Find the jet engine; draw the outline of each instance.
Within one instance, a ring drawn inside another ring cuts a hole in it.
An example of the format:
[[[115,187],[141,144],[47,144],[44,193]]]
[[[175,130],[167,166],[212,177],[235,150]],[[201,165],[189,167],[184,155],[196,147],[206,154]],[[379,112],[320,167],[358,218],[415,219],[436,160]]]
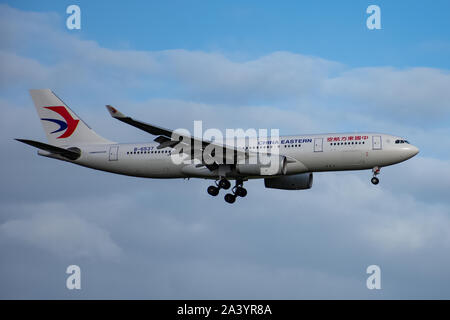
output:
[[[299,174],[280,177],[269,178],[265,178],[264,181],[265,187],[268,188],[288,190],[298,190],[311,189],[313,182],[313,173],[309,172],[310,173],[303,173]]]

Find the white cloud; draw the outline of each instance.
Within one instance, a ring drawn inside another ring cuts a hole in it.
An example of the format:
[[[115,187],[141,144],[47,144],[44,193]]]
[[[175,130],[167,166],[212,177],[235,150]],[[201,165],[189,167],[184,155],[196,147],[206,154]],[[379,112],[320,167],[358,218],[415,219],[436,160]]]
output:
[[[9,52],[0,52],[0,69],[3,71],[0,75],[0,87],[9,87],[13,83],[19,83],[25,79],[32,82],[37,82],[45,80],[48,76],[49,70],[43,66],[37,61],[33,59],[28,58],[19,56]]]
[[[385,187],[392,191],[399,192],[411,195],[418,200],[434,204],[442,203],[447,205],[450,201],[447,195],[450,188],[450,161],[446,159],[444,160],[421,156],[420,154],[413,159],[398,166],[394,166],[384,169],[381,177],[385,182]]]
[[[450,236],[448,233],[450,226],[450,218],[445,215],[445,208],[438,210],[427,207],[422,207],[424,211],[419,213],[415,212],[407,211],[409,216],[400,216],[386,217],[373,225],[365,228],[362,232],[377,248],[383,252],[397,255],[399,251],[406,252],[421,252],[430,250],[434,247],[442,248],[446,250],[450,249]],[[405,207],[410,205],[408,202]]]
[[[333,78],[325,79],[323,86],[324,93],[334,97],[341,98],[363,106],[364,110],[371,109],[373,113],[381,112],[405,118],[416,117],[435,119],[443,115],[448,116],[450,109],[450,72],[443,70],[417,67],[413,68],[399,69],[391,67],[379,67],[375,68],[361,68],[348,70]]]
[[[390,67],[364,68],[351,68],[330,60],[286,52],[276,52],[257,58],[235,61],[223,53],[180,50],[155,51],[113,50],[102,47],[94,41],[84,40],[64,32],[59,25],[60,21],[51,13],[27,13],[2,5],[1,10],[1,29],[9,31],[2,46],[2,86],[6,89],[19,85],[28,86],[72,87],[72,90],[108,95],[112,98],[124,95],[127,90],[138,90],[141,96],[160,98],[167,96],[183,99],[193,99],[197,102],[239,104],[258,103],[276,103],[278,107],[285,101],[296,101],[295,107],[310,113],[313,107],[319,106],[323,115],[326,110],[337,110],[341,113],[364,110],[370,112],[372,118],[418,119],[441,120],[449,116],[450,104],[450,93],[447,89],[450,85],[450,75],[447,70],[417,67],[401,69]],[[36,33],[46,34],[37,40]]]
[[[241,62],[233,62],[221,53],[190,52],[185,50],[173,50],[159,53],[162,69],[169,73],[175,80],[179,81],[190,90],[192,95],[212,98],[217,97],[221,100],[230,101],[267,100],[278,99],[284,96],[308,96],[312,93],[315,93],[323,78],[333,71],[341,66],[337,63],[318,58],[285,52],[277,52],[252,60]]]
[[[21,219],[11,219],[0,225],[0,235],[9,241],[26,244],[52,253],[60,257],[77,259],[81,258],[106,259],[115,259],[119,257],[121,252],[120,248],[111,238],[107,231],[93,224],[86,221],[76,214],[66,213],[71,210],[64,205],[48,203],[45,203],[32,206],[34,211],[38,212],[30,217]]]

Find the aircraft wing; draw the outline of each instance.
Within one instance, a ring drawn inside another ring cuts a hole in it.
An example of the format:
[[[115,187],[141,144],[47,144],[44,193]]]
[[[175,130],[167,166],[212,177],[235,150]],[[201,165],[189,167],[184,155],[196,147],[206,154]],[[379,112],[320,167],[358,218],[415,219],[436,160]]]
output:
[[[210,146],[223,149],[223,163],[236,163],[238,159],[247,159],[249,156],[249,151],[241,150],[235,147],[217,144],[213,142],[190,136],[179,134],[171,130],[150,124],[137,120],[125,115],[112,106],[108,105],[106,107],[112,117],[123,122],[154,135],[157,135],[154,141],[159,143],[158,149],[169,147],[173,147],[180,143],[185,142],[190,140],[191,152],[191,157],[202,159],[202,151],[208,146]],[[231,156],[232,155],[233,159],[227,159]],[[195,150],[196,147],[200,150]]]

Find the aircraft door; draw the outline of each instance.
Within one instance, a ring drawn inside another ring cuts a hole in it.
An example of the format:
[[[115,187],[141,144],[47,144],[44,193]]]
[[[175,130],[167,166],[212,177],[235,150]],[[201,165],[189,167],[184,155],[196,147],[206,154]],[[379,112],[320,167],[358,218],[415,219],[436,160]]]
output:
[[[323,138],[315,138],[314,141],[314,152],[322,152],[323,150]]]
[[[118,159],[118,152],[119,146],[115,145],[117,146],[111,146],[109,150],[109,161],[117,161]]]
[[[382,143],[381,136],[372,136],[372,144],[373,150],[381,150],[382,148]]]

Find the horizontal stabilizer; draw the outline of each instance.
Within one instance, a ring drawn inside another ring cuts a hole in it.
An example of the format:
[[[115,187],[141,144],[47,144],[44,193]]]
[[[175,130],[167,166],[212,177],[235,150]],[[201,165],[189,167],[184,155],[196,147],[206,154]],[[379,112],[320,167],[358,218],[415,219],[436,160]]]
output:
[[[75,160],[79,158],[81,154],[81,152],[78,148],[74,148],[66,149],[47,144],[40,142],[31,140],[21,139],[14,139],[20,142],[24,143],[37,148],[43,150],[47,151],[51,153],[60,155],[70,160]]]

